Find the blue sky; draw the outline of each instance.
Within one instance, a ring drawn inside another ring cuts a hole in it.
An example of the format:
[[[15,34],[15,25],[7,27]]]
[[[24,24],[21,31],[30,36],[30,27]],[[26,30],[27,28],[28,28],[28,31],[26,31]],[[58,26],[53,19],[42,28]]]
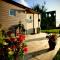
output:
[[[46,6],[47,10],[48,11],[56,10],[56,21],[60,21],[60,6],[59,8],[60,4],[60,0],[14,0],[15,1],[21,3],[26,6],[31,7],[37,4],[41,5],[45,2],[44,1],[46,2],[45,8]],[[58,23],[57,22],[57,24],[58,24]]]

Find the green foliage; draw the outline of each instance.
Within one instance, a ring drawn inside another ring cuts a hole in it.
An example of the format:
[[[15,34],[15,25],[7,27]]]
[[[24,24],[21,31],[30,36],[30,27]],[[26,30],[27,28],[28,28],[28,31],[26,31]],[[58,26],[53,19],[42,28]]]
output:
[[[5,37],[0,37],[0,44],[1,44],[5,41],[4,38]]]
[[[39,4],[37,4],[31,8],[34,9],[32,10],[39,12],[39,13],[43,13],[46,12],[47,9],[46,8],[44,3],[41,7]]]
[[[36,5],[32,8],[34,11],[35,11],[40,12],[38,13],[42,12],[42,9],[41,8],[38,4]]]
[[[13,57],[13,55],[8,55],[8,59],[11,60],[13,60],[14,55]]]
[[[48,30],[41,30],[41,32],[48,33],[59,33],[60,29],[52,29]]]
[[[24,54],[22,49],[20,49],[19,54],[22,58]]]
[[[59,50],[53,59],[54,60],[60,60],[60,48]]]
[[[5,41],[4,38],[6,37],[3,36],[2,38],[2,31],[0,31],[0,42],[1,44]]]
[[[41,29],[55,29],[56,27],[56,16],[53,14],[56,14],[56,11],[49,11],[51,12],[46,12],[42,13],[41,18]],[[52,16],[49,16],[50,15]]]

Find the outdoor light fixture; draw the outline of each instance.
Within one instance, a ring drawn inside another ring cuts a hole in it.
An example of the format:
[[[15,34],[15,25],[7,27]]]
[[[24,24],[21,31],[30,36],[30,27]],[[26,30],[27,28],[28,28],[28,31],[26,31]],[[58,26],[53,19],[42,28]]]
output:
[[[37,20],[40,21],[40,19]]]

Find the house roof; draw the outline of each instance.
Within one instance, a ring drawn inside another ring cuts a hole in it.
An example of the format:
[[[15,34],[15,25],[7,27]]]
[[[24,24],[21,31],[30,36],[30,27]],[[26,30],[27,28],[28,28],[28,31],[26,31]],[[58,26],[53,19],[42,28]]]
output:
[[[23,5],[11,0],[2,0],[6,2],[14,5],[22,8],[25,9],[26,12],[29,13],[34,13],[38,14],[39,13],[35,11],[30,8]]]

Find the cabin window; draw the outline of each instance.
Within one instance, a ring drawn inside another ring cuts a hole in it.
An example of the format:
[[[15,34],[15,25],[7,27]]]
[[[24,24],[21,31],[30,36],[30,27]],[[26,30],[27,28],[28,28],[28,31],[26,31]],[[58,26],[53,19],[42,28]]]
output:
[[[16,16],[16,10],[12,9],[10,9],[9,12],[9,16]]]

